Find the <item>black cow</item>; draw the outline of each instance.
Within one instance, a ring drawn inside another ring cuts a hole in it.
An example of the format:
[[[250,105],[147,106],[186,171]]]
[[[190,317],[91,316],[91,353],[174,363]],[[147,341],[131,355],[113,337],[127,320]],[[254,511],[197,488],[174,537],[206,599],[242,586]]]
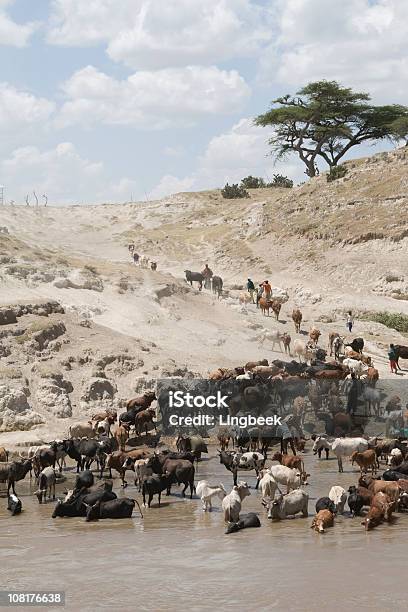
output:
[[[399,471],[391,470],[387,470],[382,474],[382,479],[386,481],[397,481],[401,479],[407,479],[407,474],[403,473]]]
[[[153,474],[152,476],[145,479],[142,485],[143,505],[146,506],[146,495],[148,495],[148,506],[150,509],[154,495],[158,495],[158,502],[159,508],[161,501],[161,494],[164,490],[168,489],[169,485],[171,486],[171,480],[168,475],[160,474]]]
[[[165,456],[161,456],[156,454],[150,458],[147,466],[152,468],[153,472],[157,474],[168,473],[169,479],[167,489],[167,495],[170,495],[171,489],[171,485],[174,483],[185,485],[181,495],[184,497],[187,486],[190,486],[190,498],[191,500],[194,490],[194,483],[195,469],[192,463],[188,460],[176,459],[170,459]]]
[[[121,498],[110,501],[102,502],[98,502],[92,505],[86,505],[86,521],[111,518],[115,519],[130,518],[132,515],[135,503],[138,505],[142,518],[144,518],[137,501],[129,498]]]
[[[229,524],[225,532],[227,534],[233,533],[246,528],[254,528],[262,526],[258,517],[255,513],[248,513],[245,517],[237,522],[233,523],[229,523]]]
[[[131,426],[135,426],[135,420],[136,414],[137,414],[143,410],[144,410],[144,406],[133,406],[133,407],[119,415],[119,425],[124,424],[122,423],[127,424]]]
[[[201,292],[204,280],[204,276],[199,272],[193,272],[189,270],[185,270],[185,274],[187,282],[192,286],[193,281],[195,281],[199,283],[199,289]]]
[[[336,512],[336,507],[333,501],[328,497],[322,497],[317,500],[315,507],[316,511],[317,514],[320,510],[326,509],[330,510],[334,515]]]
[[[360,337],[359,338],[355,338],[351,343],[345,343],[345,346],[349,346],[351,347],[353,351],[361,353],[363,351],[364,347],[364,339]]]
[[[348,505],[350,509],[352,516],[358,516],[363,508],[366,504],[366,500],[359,494],[355,486],[349,487]]]
[[[400,473],[405,475],[406,477],[408,474],[408,461],[404,461],[399,465],[398,465],[395,471],[397,471]],[[391,470],[386,470],[389,471],[393,471]]]
[[[11,493],[8,497],[8,504],[7,508],[11,513],[13,516],[17,514],[20,514],[22,510],[22,503],[20,499],[15,495]]]
[[[24,479],[27,474],[32,468],[32,459],[21,461],[4,462],[0,463],[0,482],[7,483],[7,495],[9,495],[11,488],[14,495],[16,495],[15,488],[15,482],[19,481]]]
[[[82,517],[86,516],[87,509],[87,505],[93,505],[99,502],[107,502],[117,499],[116,494],[112,491],[105,488],[96,488],[96,491],[90,488],[80,491],[74,492],[70,498],[66,501],[59,500],[52,515],[52,518],[61,517]]]
[[[94,485],[94,477],[93,473],[89,470],[85,470],[77,475],[76,478],[75,485],[75,489],[73,490],[77,490],[86,489]]]

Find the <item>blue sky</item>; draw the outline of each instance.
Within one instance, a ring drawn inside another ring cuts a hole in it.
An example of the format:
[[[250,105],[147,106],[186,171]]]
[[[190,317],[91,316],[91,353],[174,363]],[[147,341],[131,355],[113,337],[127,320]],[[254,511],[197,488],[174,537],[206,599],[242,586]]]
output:
[[[328,78],[371,93],[375,102],[406,102],[407,62],[405,28],[408,18],[408,3],[404,0],[342,0],[341,10],[336,0],[63,0],[0,0],[0,183],[5,185],[5,201],[23,202],[27,193],[47,194],[51,204],[134,200],[159,197],[178,191],[218,187],[251,173],[268,177],[278,170],[298,181],[304,180],[303,167],[294,156],[274,167],[266,143],[268,131],[253,126],[252,117],[267,109],[269,102],[280,94],[294,92],[311,80]],[[389,147],[385,142],[375,147],[362,147],[351,152],[354,157]]]

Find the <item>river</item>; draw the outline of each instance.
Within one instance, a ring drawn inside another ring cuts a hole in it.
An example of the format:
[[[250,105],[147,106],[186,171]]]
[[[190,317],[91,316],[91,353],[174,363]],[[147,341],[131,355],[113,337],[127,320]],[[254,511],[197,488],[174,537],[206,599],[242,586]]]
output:
[[[244,500],[242,514],[250,510],[259,512],[262,527],[225,535],[219,498],[212,513],[203,513],[200,500],[181,499],[178,487],[173,487],[175,495],[164,497],[162,508],[143,509],[143,520],[136,509],[132,519],[86,523],[84,518],[51,518],[53,502],[39,505],[28,478],[16,486],[23,503],[23,514],[13,517],[8,514],[6,498],[0,499],[0,588],[15,590],[66,590],[66,610],[88,611],[103,610],[146,610],[150,611],[197,610],[269,610],[310,611],[323,609],[334,612],[355,608],[359,610],[406,610],[407,589],[405,571],[408,537],[408,515],[397,514],[393,524],[385,524],[366,534],[360,519],[346,515],[336,518],[334,527],[321,535],[310,529],[316,498],[327,494],[332,485],[337,484],[347,487],[357,481],[358,472],[346,461],[344,474],[338,474],[336,460],[320,460],[305,453],[305,466],[312,476],[306,489],[309,494],[309,519],[295,518],[278,523],[268,520],[260,502],[260,494],[252,488],[250,497]],[[196,480],[206,479],[215,484],[222,481],[229,492],[233,478],[218,461],[214,448],[210,448],[210,458],[199,463]],[[127,495],[141,500],[128,473]],[[241,472],[240,478],[255,486],[253,474]],[[58,486],[60,495],[74,475],[69,474],[67,483]],[[115,490],[121,495],[119,480],[115,479]]]

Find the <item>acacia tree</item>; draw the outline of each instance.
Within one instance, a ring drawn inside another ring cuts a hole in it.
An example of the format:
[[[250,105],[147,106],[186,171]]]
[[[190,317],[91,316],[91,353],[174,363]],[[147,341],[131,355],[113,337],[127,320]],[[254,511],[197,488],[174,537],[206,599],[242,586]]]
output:
[[[405,146],[408,146],[408,116],[402,116],[397,119],[391,124],[391,139],[397,143],[403,139]]]
[[[273,101],[274,107],[255,118],[255,125],[274,128],[274,134],[269,142],[272,148],[272,154],[277,160],[285,158],[290,153],[297,153],[306,166],[306,174],[311,177],[317,174],[317,161],[322,158],[331,168],[337,165],[344,155],[353,147],[363,142],[389,138],[393,135],[392,124],[403,117],[408,117],[408,108],[400,105],[373,106],[369,102],[370,96],[363,92],[353,92],[351,88],[343,87],[335,81],[322,80],[308,84],[293,96],[288,94]]]

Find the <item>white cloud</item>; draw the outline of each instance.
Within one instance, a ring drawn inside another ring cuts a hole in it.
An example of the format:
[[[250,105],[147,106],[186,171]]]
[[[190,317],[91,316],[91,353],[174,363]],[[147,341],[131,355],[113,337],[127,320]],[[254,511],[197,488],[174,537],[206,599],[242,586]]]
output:
[[[54,0],[48,35],[49,42],[60,45],[89,45],[106,42],[109,57],[136,69],[153,69],[190,64],[207,64],[239,57],[255,56],[265,40],[270,40],[269,11],[252,0],[206,0],[202,3],[195,0],[166,0],[162,2],[147,0],[75,0]]]
[[[13,4],[14,0],[0,0],[0,45],[6,45],[18,47],[25,47],[28,43],[29,39],[37,27],[37,24],[33,22],[23,24],[19,24],[13,21],[8,15],[6,10],[9,5]]]
[[[14,130],[18,125],[22,126],[45,121],[50,118],[55,109],[55,104],[47,99],[37,97],[28,92],[18,90],[13,86],[7,83],[0,83],[0,127],[4,130]]]
[[[235,70],[227,71],[212,67],[189,66],[185,68],[175,68],[149,72],[137,72],[121,82],[99,71],[94,66],[89,66],[77,72],[64,84],[63,89],[69,100],[63,104],[58,120],[59,125],[65,126],[80,123],[88,126],[95,122],[110,124],[139,126],[144,129],[163,128],[172,125],[191,125],[199,115],[227,113],[238,111],[249,96],[249,88],[241,76]]]
[[[102,162],[93,162],[81,157],[73,144],[68,142],[64,142],[49,150],[43,151],[34,146],[22,147],[13,151],[10,157],[0,164],[0,170],[3,182],[6,186],[8,200],[12,199],[18,202],[24,202],[26,194],[30,194],[30,199],[33,204],[33,189],[40,196],[45,193],[49,196],[49,204],[76,203],[85,203],[129,200],[131,192],[137,193],[138,186],[135,181],[125,178],[116,181],[110,179],[105,167]]]
[[[297,182],[304,179],[303,166],[293,158],[287,163],[281,162],[275,166],[269,154],[269,148],[267,144],[268,134],[266,130],[253,124],[252,119],[243,118],[228,131],[211,139],[203,155],[198,159],[195,171],[189,176],[181,178],[170,175],[164,176],[151,192],[149,196],[156,198],[162,197],[178,191],[208,189],[222,187],[226,182],[233,183],[239,183],[242,178],[249,175],[260,176],[266,179],[272,179],[272,175],[279,172],[288,176]]]
[[[371,92],[376,100],[388,100],[406,102],[407,92],[408,61],[406,55],[406,25],[408,18],[408,3],[404,0],[342,0],[341,5],[334,0],[280,0],[276,27],[278,31],[274,41],[260,59],[262,80],[287,84],[294,88],[298,88],[310,81],[324,78],[338,80],[346,85]]]

